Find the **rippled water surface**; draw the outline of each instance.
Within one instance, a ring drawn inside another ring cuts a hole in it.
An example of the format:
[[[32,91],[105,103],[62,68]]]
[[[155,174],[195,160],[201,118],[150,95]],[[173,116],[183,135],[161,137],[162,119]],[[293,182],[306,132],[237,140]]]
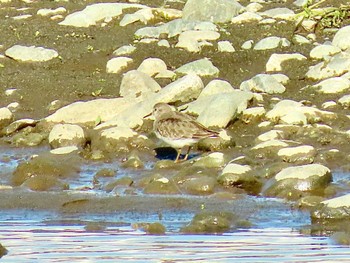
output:
[[[330,240],[326,237],[316,237],[306,236],[291,228],[278,228],[272,227],[241,230],[220,235],[183,235],[173,232],[173,228],[163,236],[157,236],[147,235],[142,231],[134,229],[131,224],[122,222],[111,224],[103,230],[94,232],[86,230],[82,221],[74,221],[72,217],[56,221],[44,219],[53,215],[42,213],[33,214],[29,211],[22,211],[21,215],[16,212],[1,215],[0,228],[1,243],[10,251],[0,262],[138,262],[350,262],[350,248],[331,244]],[[171,213],[164,217],[164,224],[181,225],[188,215],[174,215],[174,221],[170,222]],[[122,215],[130,220],[134,216],[137,222],[137,215]],[[145,221],[155,219],[151,218],[141,218]],[[91,220],[98,221],[98,218],[89,217]],[[24,219],[27,217],[35,218],[31,220]]]
[[[328,237],[311,236],[309,228],[310,222],[310,216],[308,212],[291,209],[291,204],[282,200],[276,199],[256,197],[247,197],[243,202],[239,199],[226,202],[224,207],[252,223],[252,227],[245,229],[233,229],[226,233],[218,235],[184,235],[180,233],[180,228],[189,223],[196,212],[190,209],[173,209],[158,211],[133,211],[97,212],[73,212],[59,211],[52,209],[17,208],[3,210],[0,214],[0,243],[8,250],[8,254],[1,258],[0,262],[350,262],[350,247],[334,245]],[[84,166],[80,177],[71,182],[73,193],[87,186],[88,192],[98,197],[102,194],[113,197],[113,193],[109,194],[98,192],[89,187],[96,171],[102,167],[109,167],[114,164],[89,164]],[[2,175],[0,183],[7,185],[9,176],[18,162],[27,158],[31,153],[18,151],[14,153],[8,152],[1,158],[8,161],[0,163]],[[149,235],[134,225],[145,222],[159,222],[166,227],[166,234],[161,236]],[[348,181],[349,174],[334,173],[335,182],[342,186]],[[201,198],[188,197],[190,201],[200,203]]]

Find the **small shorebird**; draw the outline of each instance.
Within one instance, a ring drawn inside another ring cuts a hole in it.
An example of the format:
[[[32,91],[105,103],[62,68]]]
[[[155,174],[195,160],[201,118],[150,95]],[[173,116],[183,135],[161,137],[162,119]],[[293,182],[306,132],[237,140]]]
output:
[[[173,111],[169,105],[165,103],[158,103],[154,105],[152,113],[155,119],[153,126],[153,129],[157,137],[165,142],[177,150],[177,156],[174,162],[178,162],[180,157],[181,151],[184,146],[189,146],[188,150],[183,160],[187,160],[191,147],[200,140],[206,138],[218,138],[218,132],[210,130],[199,123],[191,116],[181,112]]]

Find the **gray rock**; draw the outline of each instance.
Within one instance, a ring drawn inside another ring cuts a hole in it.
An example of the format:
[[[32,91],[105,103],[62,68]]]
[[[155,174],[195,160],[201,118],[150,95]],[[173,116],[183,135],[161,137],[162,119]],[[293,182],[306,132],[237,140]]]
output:
[[[185,5],[183,11],[183,20],[206,21],[210,21],[215,23],[219,23],[230,22],[233,17],[239,14],[243,7],[239,3],[234,0],[188,0]]]
[[[79,27],[88,27],[94,25],[99,21],[103,20],[107,18],[111,18],[119,16],[122,14],[124,9],[135,8],[149,8],[143,5],[137,4],[115,3],[96,3],[98,4],[87,5],[83,10],[72,13],[67,16],[63,21],[59,23],[59,25]]]
[[[289,60],[299,60],[299,61],[308,59],[306,57],[298,53],[293,53],[295,54],[272,54],[269,59],[266,65],[266,70],[267,72],[276,71],[282,71],[282,63]]]
[[[217,179],[219,183],[225,186],[228,186],[241,188],[245,190],[249,193],[257,194],[259,191],[261,186],[261,182],[255,177],[251,174],[252,170],[250,166],[246,165],[241,165],[233,163],[229,163],[223,170],[221,175],[219,175]]]
[[[295,44],[311,44],[311,41],[307,38],[303,36],[299,35],[298,36],[297,34],[293,36],[292,41]]]
[[[284,168],[278,173],[265,184],[262,191],[265,195],[270,196],[274,196],[287,197],[292,193],[299,193],[303,192],[312,194],[317,192],[320,193],[332,180],[332,176],[330,170],[326,167],[320,164],[309,164],[305,165]]]
[[[205,96],[200,97],[195,101],[188,105],[187,112],[195,113],[199,115],[197,121],[207,127],[215,126],[224,128],[233,119],[247,107],[248,101],[252,99],[253,95],[251,92],[240,91],[236,90],[232,90],[231,92],[221,93]]]
[[[137,70],[131,70],[124,74],[120,87],[120,94],[121,96],[126,98],[145,97],[155,93],[162,89],[161,88],[159,84],[147,74]]]
[[[316,151],[314,147],[309,145],[301,145],[303,146],[289,147],[283,148],[278,151],[277,155],[281,157],[284,161],[291,163],[299,163],[308,164],[313,162],[316,154]]]
[[[14,59],[14,60],[21,61],[37,62],[48,61],[54,58],[58,57],[58,52],[52,49],[47,49],[42,47],[28,46],[15,45],[5,51],[5,55]]]
[[[282,93],[285,91],[285,87],[272,76],[267,74],[258,74],[252,78],[241,83],[240,88],[242,90],[247,91],[264,92],[270,94],[278,93]]]
[[[217,76],[219,73],[219,69],[213,65],[211,61],[209,59],[205,58],[204,59],[200,59],[192,62],[190,62],[180,67],[175,70],[176,73],[185,75],[186,74],[195,74],[199,76]]]
[[[50,132],[49,137],[49,143],[52,148],[56,148],[69,146],[73,146],[82,147],[85,145],[86,141],[84,131],[80,126],[71,124],[56,124],[52,129]]]
[[[343,219],[349,219],[350,211],[350,194],[346,194],[341,196],[329,199],[322,202],[321,203],[316,209],[312,211],[311,216],[312,218],[321,219],[338,219],[336,220]]]
[[[38,122],[37,120],[29,119],[19,119],[21,120],[16,120],[6,127],[2,129],[1,133],[7,135],[13,134],[15,132],[26,127],[31,126],[35,126]]]
[[[287,39],[279,37],[274,36],[270,36],[263,39],[262,39],[256,43],[253,49],[256,50],[263,50],[274,49],[283,46],[289,46],[290,44],[290,43]]]
[[[113,58],[108,61],[106,67],[106,72],[109,73],[121,73],[124,69],[128,67],[133,60],[131,58],[125,57],[115,57],[117,58]]]
[[[332,44],[333,45],[340,48],[340,49],[345,50],[350,48],[350,26],[346,26],[342,28],[335,34],[335,35],[333,39]]]

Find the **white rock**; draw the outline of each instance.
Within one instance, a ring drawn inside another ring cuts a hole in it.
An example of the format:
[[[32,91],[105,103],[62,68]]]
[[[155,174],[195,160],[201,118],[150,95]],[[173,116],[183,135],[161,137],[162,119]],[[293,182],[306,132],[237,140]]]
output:
[[[305,60],[308,59],[304,56],[298,53],[294,53],[292,54],[272,54],[269,59],[266,65],[266,70],[267,72],[274,71],[282,71],[282,63],[289,60],[294,59],[301,61],[301,60]]]
[[[157,44],[158,46],[163,47],[168,47],[169,48],[170,47],[170,43],[167,41],[169,40],[164,39],[160,40]]]
[[[204,21],[191,21],[180,19],[176,19],[167,23],[154,27],[146,27],[138,29],[135,33],[135,39],[152,38],[158,38],[162,34],[167,34],[169,39],[180,34],[185,31],[193,30],[210,31],[216,31],[218,30],[215,24],[207,21],[203,22]]]
[[[164,61],[158,58],[148,58],[143,61],[142,62],[137,69],[137,70],[146,74],[152,77],[153,76],[160,72],[166,71],[167,70],[167,66]]]
[[[316,154],[315,148],[313,146],[307,145],[301,145],[303,146],[289,147],[283,148],[278,151],[277,154],[279,156],[288,161],[301,155],[307,157],[307,156],[312,157]]]
[[[58,53],[55,50],[51,49],[47,49],[42,47],[28,46],[15,45],[5,51],[5,55],[12,58],[13,59],[19,61],[29,61],[36,62],[47,61],[52,59],[58,57]]]
[[[253,2],[249,4],[245,7],[245,9],[247,12],[251,12],[255,13],[262,9],[264,6],[258,3],[255,3]]]
[[[12,19],[17,20],[24,20],[32,17],[32,15],[28,14],[24,14],[26,15],[20,15],[12,17]]]
[[[297,34],[295,36],[294,34],[292,41],[294,42],[292,43],[301,44],[311,44],[311,41],[305,37]]]
[[[252,146],[252,150],[259,150],[273,147],[287,147],[288,145],[288,144],[282,141],[278,140],[269,140],[260,143],[253,147]]]
[[[185,5],[183,9],[183,19],[187,20],[206,21],[210,21],[216,23],[221,23],[228,22],[235,16],[239,14],[243,7],[235,0],[188,0]]]
[[[235,48],[233,46],[231,42],[227,41],[219,41],[218,44],[218,51],[221,52],[228,52],[230,53],[235,52]]]
[[[119,16],[122,14],[124,9],[135,8],[149,8],[143,5],[137,4],[115,3],[98,3],[96,4],[89,5],[81,11],[75,12],[70,14],[61,22],[58,24],[61,25],[79,27],[88,27],[94,25],[99,21],[101,21],[107,18],[111,18]]]
[[[59,155],[73,153],[71,152],[76,152],[80,149],[76,146],[64,146],[66,147],[61,147],[54,149],[50,150],[51,155],[52,154],[56,154]]]
[[[246,41],[242,44],[241,48],[247,50],[252,48],[254,43],[254,41],[252,40],[248,40]]]
[[[346,52],[342,52],[337,54],[323,62],[321,62],[315,65],[316,66],[311,66],[306,74],[306,77],[310,79],[317,80],[321,80],[327,78],[339,76],[349,71],[350,65],[350,53]]]
[[[49,144],[50,144],[52,148],[56,148],[68,146],[77,146],[82,147],[86,143],[86,139],[84,133],[84,131],[80,126],[72,124],[56,124],[52,129],[49,134]]]
[[[115,57],[117,58],[113,58],[108,61],[106,67],[106,72],[109,73],[120,73],[130,65],[133,61],[131,58],[125,57]]]
[[[347,79],[342,77],[335,77],[327,79],[326,79],[317,84],[316,83],[313,87],[318,89],[319,92],[327,94],[332,94],[344,92],[350,88],[350,80]]]
[[[137,70],[131,70],[124,74],[120,87],[120,95],[124,97],[128,97],[132,98],[141,96],[144,97],[157,92],[161,89],[160,85],[153,79],[148,75],[145,73],[141,72]]]
[[[200,59],[192,62],[190,62],[176,69],[175,72],[179,74],[195,74],[199,76],[217,76],[219,73],[219,69],[213,65],[211,61],[209,59],[205,58],[204,59]]]
[[[346,194],[344,195],[330,199],[320,202],[330,208],[336,208],[349,207],[350,205],[350,194]]]
[[[280,73],[275,73],[277,74],[271,74],[271,76],[272,76],[280,83],[284,85],[289,83],[290,80],[288,76],[285,75]]]
[[[183,14],[182,10],[175,9],[169,8],[165,8],[161,7],[159,8],[152,8],[155,14],[158,16],[167,20],[172,20],[176,19],[181,18]]]
[[[276,174],[275,178],[277,181],[294,178],[295,179],[307,179],[314,176],[322,177],[328,175],[330,172],[329,168],[326,167],[320,164],[307,164],[309,165],[296,166],[292,167],[288,167],[284,169],[277,174]]]
[[[156,74],[154,78],[157,79],[173,79],[177,76],[176,75],[173,71],[167,70],[163,70]]]
[[[274,121],[278,121],[281,117],[291,112],[295,111],[295,109],[301,107],[302,105],[302,103],[290,100],[282,100],[275,105],[273,109],[269,111],[266,115],[267,119]]]
[[[314,47],[310,52],[310,57],[313,59],[322,59],[328,56],[331,56],[341,52],[341,49],[337,47],[330,45],[321,45]]]
[[[223,166],[225,163],[225,161],[224,154],[219,152],[215,152],[211,153],[206,156],[200,157],[194,164],[195,166],[199,166],[204,167],[202,166],[209,167],[218,168]]]
[[[67,10],[63,7],[59,7],[55,9],[49,9],[43,8],[45,9],[40,9],[37,11],[37,15],[44,16],[51,16],[55,15],[62,14],[66,13]]]
[[[264,116],[266,112],[267,111],[263,108],[265,107],[253,107],[251,108],[250,108],[243,110],[241,119],[246,123],[247,123],[251,122],[252,119]]]
[[[17,111],[20,107],[20,104],[17,102],[13,102],[9,104],[8,103],[7,108],[13,112]]]
[[[14,94],[16,94],[14,93],[18,90],[14,88],[9,89],[5,90],[5,94],[6,96],[10,96]]]
[[[155,98],[155,102],[162,102],[169,103],[179,101],[183,102],[187,102],[197,98],[204,87],[204,85],[200,77],[194,74],[189,74],[171,83],[164,87],[156,94]]]
[[[133,53],[136,49],[137,48],[131,45],[125,45],[120,47],[112,53],[114,54],[112,55],[118,56],[129,55]]]
[[[283,138],[283,132],[279,130],[272,130],[267,132],[266,132],[262,134],[257,137],[257,141],[264,142],[274,140],[278,140]]]
[[[207,31],[191,30],[183,32],[179,35],[178,42],[174,47],[183,48],[190,52],[199,52],[201,48],[201,44],[200,41],[213,40],[217,40],[220,36],[219,32],[212,31]]]
[[[112,99],[96,99],[91,101],[83,102],[76,102],[59,109],[54,113],[43,119],[48,122],[57,123],[70,123],[75,124],[90,125],[95,126],[97,122],[102,122],[107,121],[111,119],[116,115],[132,104],[137,102],[133,99],[116,98]]]
[[[331,44],[337,47],[338,47],[343,50],[348,49],[350,48],[350,27],[349,25],[340,29],[335,35]]]
[[[197,121],[207,127],[211,127],[213,126],[225,128],[227,124],[247,107],[248,101],[252,99],[252,93],[237,90],[233,90],[233,91],[225,93],[219,93],[207,96],[204,96],[189,104],[186,112],[194,113],[199,115]]]
[[[334,101],[326,101],[328,102],[324,102],[322,105],[322,109],[323,108],[325,109],[334,107],[338,104]]]
[[[271,75],[265,74],[258,74],[252,78],[241,83],[240,88],[241,90],[250,91],[260,92],[264,92],[269,94],[282,93],[285,91],[285,88],[281,83],[276,80],[276,78]]]
[[[350,95],[345,95],[341,97],[338,101],[339,104],[344,107],[349,108],[350,106]]]
[[[154,16],[151,8],[147,8],[139,10],[132,14],[126,14],[122,19],[119,24],[119,25],[123,27],[136,22],[139,21],[145,24],[152,19],[154,19]]]
[[[306,125],[307,123],[307,118],[305,114],[299,111],[292,111],[294,112],[289,112],[282,116],[280,118],[279,122],[283,124],[300,125]]]
[[[10,124],[13,118],[13,114],[12,113],[8,108],[4,107],[2,108],[0,108],[0,129],[1,129]]]
[[[274,36],[270,36],[263,39],[262,39],[256,43],[253,49],[256,50],[263,50],[274,49],[278,47],[283,46],[285,46],[286,45],[282,43],[287,43],[287,47],[288,46],[290,45],[289,41],[284,38]]]
[[[270,9],[266,11],[259,13],[260,15],[270,17],[275,19],[279,19],[292,20],[294,19],[295,15],[294,11],[291,10],[287,8],[273,8],[275,9]]]
[[[248,12],[250,11],[246,12],[245,12],[237,16],[232,18],[231,21],[232,23],[237,24],[241,24],[251,22],[258,21],[262,20],[262,17],[259,15],[253,12]]]
[[[201,92],[198,98],[203,98],[201,97],[209,96],[215,94],[229,92],[233,91],[233,88],[230,83],[224,80],[218,79],[214,79],[207,84]]]
[[[248,165],[243,165],[232,163],[230,163],[226,165],[222,172],[222,174],[226,174],[230,173],[235,174],[243,174],[248,172],[252,170],[250,166]]]
[[[119,140],[123,138],[128,139],[138,135],[138,134],[131,129],[127,127],[114,127],[112,128],[106,129],[102,131],[101,130],[100,136],[105,139],[110,139]]]

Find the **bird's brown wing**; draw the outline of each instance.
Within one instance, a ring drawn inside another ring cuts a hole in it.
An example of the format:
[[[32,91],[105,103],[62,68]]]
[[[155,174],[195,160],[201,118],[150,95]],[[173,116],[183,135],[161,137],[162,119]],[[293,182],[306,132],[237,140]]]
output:
[[[197,139],[209,137],[218,137],[218,133],[210,130],[205,127],[194,120],[189,118],[188,119],[184,119],[169,117],[171,118],[162,119],[157,122],[157,131],[160,135],[164,137],[176,139],[185,138],[193,138]]]

